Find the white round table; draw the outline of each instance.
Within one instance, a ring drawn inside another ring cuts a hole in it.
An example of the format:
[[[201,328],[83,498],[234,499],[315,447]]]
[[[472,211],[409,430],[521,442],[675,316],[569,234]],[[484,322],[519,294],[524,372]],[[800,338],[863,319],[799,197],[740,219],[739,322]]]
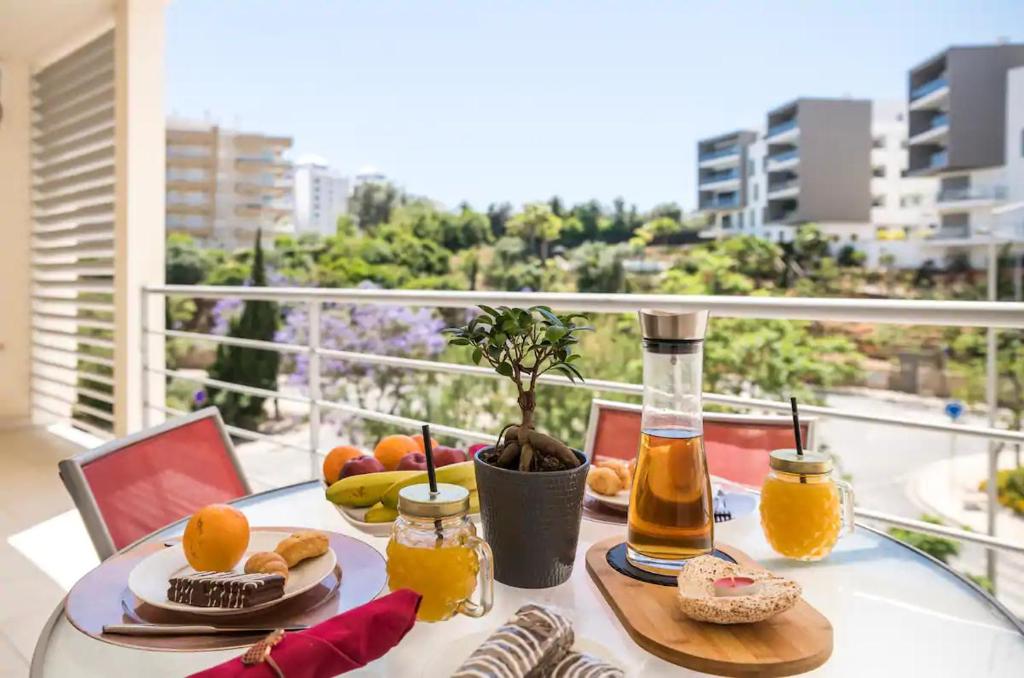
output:
[[[810,565],[776,558],[765,542],[755,513],[716,526],[716,539],[734,545],[774,572],[792,577],[802,583],[805,598],[831,621],[834,629],[834,655],[810,676],[1003,676],[1019,678],[1024,664],[1024,628],[991,598],[941,564],[876,531],[861,526],[842,540],[827,560]],[[439,665],[450,666],[454,653],[465,655],[523,604],[530,602],[555,605],[571,615],[580,642],[599,646],[634,677],[699,675],[646,653],[627,636],[587,573],[583,557],[589,545],[623,531],[624,527],[583,519],[575,570],[569,581],[555,588],[535,590],[518,589],[496,584],[494,611],[479,620],[460,616],[440,624],[418,623],[398,648],[352,676],[438,676]],[[95,640],[73,628],[59,607],[40,637],[32,660],[32,677],[182,676],[239,655],[238,650],[193,653],[132,650]],[[302,525],[352,535],[383,551],[386,539],[368,536],[349,524],[324,498],[321,483],[311,482],[251,496],[236,502],[254,525]],[[161,540],[183,531],[183,521],[148,537]]]

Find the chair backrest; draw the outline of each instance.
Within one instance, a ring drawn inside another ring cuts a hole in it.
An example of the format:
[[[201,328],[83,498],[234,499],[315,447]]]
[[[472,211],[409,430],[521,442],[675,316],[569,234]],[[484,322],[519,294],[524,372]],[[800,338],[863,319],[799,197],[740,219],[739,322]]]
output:
[[[232,500],[251,493],[217,408],[210,407],[127,437],[118,439],[59,463],[59,473],[80,512],[99,556],[104,559],[158,529],[189,515],[204,505]]]
[[[742,484],[759,487],[768,471],[768,454],[775,449],[793,447],[792,419],[786,416],[734,414],[704,412],[703,419],[705,447],[710,474]],[[591,459],[605,457],[632,460],[638,453],[641,428],[641,405],[594,399],[592,404],[584,453]],[[815,418],[801,418],[801,435],[807,448],[812,448]]]

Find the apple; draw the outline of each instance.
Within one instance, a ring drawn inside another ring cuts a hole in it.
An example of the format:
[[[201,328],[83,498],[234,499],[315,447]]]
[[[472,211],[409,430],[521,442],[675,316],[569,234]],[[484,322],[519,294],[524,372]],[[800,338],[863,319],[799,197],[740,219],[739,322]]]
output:
[[[468,449],[468,456],[471,458],[475,456],[478,451],[485,448],[493,446],[492,444],[488,443],[479,443],[471,445]]]
[[[453,464],[467,461],[467,455],[463,450],[442,446],[434,447],[433,456],[435,467],[441,467]]]
[[[386,470],[382,463],[372,456],[364,455],[364,456],[352,459],[345,463],[341,470],[339,478],[345,478],[350,476],[382,472]]]
[[[401,458],[397,466],[397,470],[426,470],[427,466],[426,457],[422,452],[410,452]]]

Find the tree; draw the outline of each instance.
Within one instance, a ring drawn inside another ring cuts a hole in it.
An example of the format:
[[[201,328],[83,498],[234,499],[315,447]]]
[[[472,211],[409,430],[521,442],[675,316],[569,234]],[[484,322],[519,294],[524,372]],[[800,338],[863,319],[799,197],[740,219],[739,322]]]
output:
[[[682,226],[678,221],[666,216],[658,216],[647,222],[637,230],[635,235],[632,241],[641,246],[644,246],[652,244],[659,240],[664,240],[678,233],[682,230]]]
[[[376,226],[389,222],[393,211],[405,201],[405,195],[391,183],[373,182],[368,182],[358,185],[355,189],[349,202],[349,213],[354,216],[359,228],[365,232],[373,230]]]
[[[270,390],[276,390],[280,356],[279,352],[220,344],[217,350],[216,359],[209,371],[210,379]],[[206,390],[210,402],[218,407],[227,424],[255,431],[265,416],[263,408],[265,398],[211,387]],[[247,300],[240,316],[230,322],[228,336],[237,338],[273,341],[279,325],[279,312],[276,303],[262,300]],[[256,287],[266,286],[267,280],[260,234],[257,230],[251,269],[251,286]]]
[[[507,228],[509,234],[523,239],[527,242],[531,252],[538,252],[542,261],[547,259],[549,243],[558,239],[564,221],[554,213],[549,205],[542,203],[530,203],[525,205],[522,211],[509,220]]]
[[[210,266],[210,261],[196,245],[194,240],[190,235],[179,233],[170,233],[167,238],[166,251],[166,280],[168,284],[192,285],[202,282],[208,273]]]
[[[495,238],[500,238],[505,235],[506,225],[512,214],[513,208],[509,202],[498,204],[490,204],[487,209],[486,215],[490,224],[491,230]]]
[[[575,249],[571,255],[576,275],[577,290],[581,292],[599,292],[614,293],[626,291],[626,277],[623,263],[633,251],[631,246],[624,244],[611,245],[597,242],[588,242]]]

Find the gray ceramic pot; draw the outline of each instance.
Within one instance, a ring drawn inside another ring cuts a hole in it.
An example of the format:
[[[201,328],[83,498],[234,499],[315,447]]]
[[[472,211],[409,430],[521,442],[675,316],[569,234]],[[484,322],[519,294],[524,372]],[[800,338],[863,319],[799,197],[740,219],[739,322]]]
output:
[[[560,584],[568,579],[572,571],[577,547],[586,479],[590,464],[580,452],[574,451],[583,464],[572,470],[549,472],[523,472],[496,467],[481,460],[480,455],[492,448],[486,448],[473,455],[480,501],[483,535],[493,551],[495,579],[503,584],[524,588],[545,588]]]

